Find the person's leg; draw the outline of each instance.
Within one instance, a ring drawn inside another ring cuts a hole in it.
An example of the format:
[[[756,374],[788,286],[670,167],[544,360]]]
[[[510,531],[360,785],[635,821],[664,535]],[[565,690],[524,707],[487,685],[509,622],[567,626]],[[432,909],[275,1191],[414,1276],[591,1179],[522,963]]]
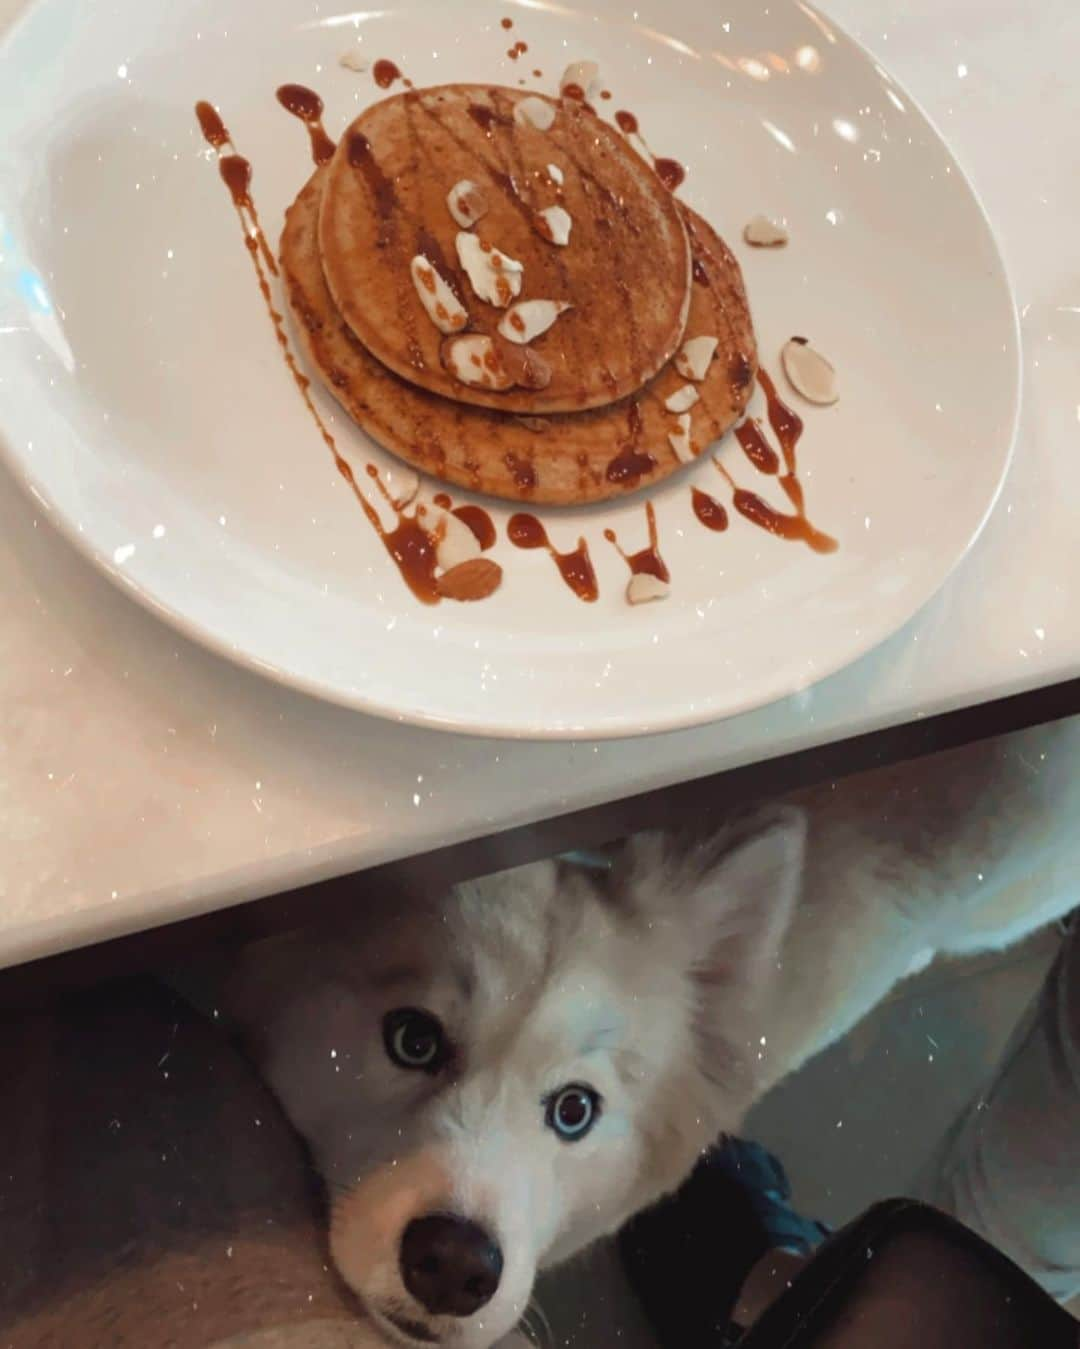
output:
[[[1040,994],[1014,1034],[992,1083],[956,1122],[919,1187],[925,1199],[959,1219],[1012,1258],[1054,1296],[1063,1302],[1080,1292],[1080,920],[1076,919]]]
[[[5,1090],[0,1122],[0,1341],[4,1349],[199,1349],[265,1332],[271,1345],[373,1347],[371,1330],[356,1323],[357,1307],[330,1267],[316,1189],[301,1146],[266,1087],[223,1035],[174,996],[144,980],[103,987],[44,1012],[0,1017],[0,1080]]]

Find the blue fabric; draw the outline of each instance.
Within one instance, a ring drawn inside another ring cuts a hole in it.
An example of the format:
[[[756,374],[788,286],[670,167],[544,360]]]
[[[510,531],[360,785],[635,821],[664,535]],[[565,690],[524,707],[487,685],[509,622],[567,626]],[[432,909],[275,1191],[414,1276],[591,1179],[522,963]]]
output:
[[[710,1164],[725,1172],[744,1189],[757,1216],[774,1247],[801,1256],[809,1255],[830,1233],[828,1226],[818,1221],[802,1217],[790,1207],[791,1187],[781,1162],[757,1143],[728,1137],[710,1156]]]

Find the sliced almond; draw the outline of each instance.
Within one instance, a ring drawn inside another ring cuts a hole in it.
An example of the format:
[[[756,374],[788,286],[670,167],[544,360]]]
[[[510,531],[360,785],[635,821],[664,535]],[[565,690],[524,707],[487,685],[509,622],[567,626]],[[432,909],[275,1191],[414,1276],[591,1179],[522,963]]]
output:
[[[545,167],[549,177],[556,185],[561,186],[564,182],[564,175],[562,170],[556,163],[550,163]]]
[[[559,246],[566,246],[569,240],[573,219],[563,207],[556,205],[544,209],[538,212],[537,225],[537,232],[550,242]]]
[[[461,331],[468,324],[468,314],[448,284],[427,258],[422,255],[416,255],[411,260],[410,271],[416,291],[428,315],[441,332],[447,334]]]
[[[447,196],[447,206],[456,223],[463,229],[468,229],[486,214],[489,208],[487,197],[479,186],[470,180],[462,179],[453,186]]]
[[[382,470],[381,477],[387,492],[396,509],[401,510],[411,504],[417,496],[420,485],[420,478],[417,472],[402,462],[395,461]]]
[[[530,95],[515,103],[513,115],[515,123],[523,126],[528,125],[542,131],[548,131],[554,123],[556,112],[555,106],[547,100],[535,95]]]
[[[599,68],[596,62],[586,60],[572,63],[566,67],[560,80],[560,93],[564,95],[568,88],[573,92],[580,90],[585,99],[590,99],[596,96],[600,89]]]
[[[481,555],[482,549],[476,537],[466,524],[448,511],[436,506],[427,507],[432,517],[428,529],[435,546],[437,566],[444,571],[449,571],[457,566]]]
[[[513,383],[521,387],[538,390],[549,386],[552,376],[551,365],[538,353],[528,346],[520,346],[508,342],[500,335],[495,338],[499,358],[509,377]]]
[[[438,592],[442,597],[463,602],[477,601],[488,597],[500,586],[503,574],[501,566],[492,560],[484,557],[477,557],[461,563],[437,577],[435,584]]]
[[[514,381],[501,358],[491,337],[476,333],[467,333],[445,338],[441,346],[441,357],[444,366],[450,374],[464,384],[498,390],[510,388]]]
[[[631,577],[627,586],[626,595],[627,600],[630,604],[635,605],[666,598],[670,591],[669,583],[649,573],[635,573]]]
[[[830,405],[836,402],[839,396],[836,371],[829,361],[810,345],[806,337],[792,337],[781,349],[781,360],[785,373],[793,388],[810,402],[820,405]]]
[[[690,383],[681,386],[665,400],[665,407],[668,411],[679,414],[686,412],[699,400],[699,391]]]
[[[718,342],[717,337],[707,336],[699,336],[687,340],[675,357],[674,364],[679,374],[698,383],[703,380],[713,359]]]
[[[691,412],[684,412],[677,417],[678,431],[668,433],[668,438],[673,450],[680,462],[689,463],[696,457],[693,448],[691,438]]]
[[[339,59],[339,65],[357,73],[363,73],[370,67],[370,61],[353,48],[342,53]]]
[[[502,253],[491,245],[483,242],[475,234],[463,230],[457,234],[455,243],[459,260],[468,277],[473,290],[479,298],[496,307],[504,308],[520,293],[524,268],[522,263]]]
[[[770,248],[783,247],[789,242],[789,232],[780,224],[761,214],[757,214],[744,226],[743,235],[746,242],[754,247]]]
[[[535,300],[518,301],[508,309],[498,325],[498,330],[507,340],[523,346],[548,330],[561,314],[573,307],[567,302],[541,299]]]

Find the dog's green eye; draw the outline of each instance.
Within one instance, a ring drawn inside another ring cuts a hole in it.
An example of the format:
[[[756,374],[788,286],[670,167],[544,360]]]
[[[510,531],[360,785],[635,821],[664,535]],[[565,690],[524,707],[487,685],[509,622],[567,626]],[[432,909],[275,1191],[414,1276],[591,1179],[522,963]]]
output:
[[[392,1011],[383,1018],[383,1038],[386,1051],[392,1062],[404,1069],[435,1072],[444,1064],[448,1056],[445,1036],[440,1022],[427,1012],[410,1007]]]
[[[568,1142],[577,1141],[588,1133],[600,1115],[600,1100],[598,1094],[590,1087],[580,1084],[569,1084],[550,1096],[547,1100],[545,1122],[561,1140]]]

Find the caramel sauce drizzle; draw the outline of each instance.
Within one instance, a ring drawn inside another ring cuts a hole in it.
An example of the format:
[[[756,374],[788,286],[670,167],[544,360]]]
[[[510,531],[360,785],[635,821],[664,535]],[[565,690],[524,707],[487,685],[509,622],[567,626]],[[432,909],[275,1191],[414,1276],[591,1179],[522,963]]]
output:
[[[646,547],[632,554],[628,554],[622,549],[614,530],[609,528],[604,530],[604,538],[612,544],[629,567],[631,575],[648,574],[664,582],[670,581],[670,572],[659,551],[657,527],[654,507],[650,500],[645,506],[649,542]]]
[[[679,162],[671,157],[656,157],[641,135],[638,118],[630,111],[623,109],[614,114],[616,124],[625,136],[637,136],[641,147],[652,161],[652,167],[665,188],[672,192],[676,191],[686,178],[686,168]],[[610,97],[606,90],[602,97]],[[569,85],[563,92],[568,93]]]
[[[319,95],[307,87],[297,84],[284,84],[276,90],[277,101],[288,112],[303,122],[308,132],[313,162],[318,166],[327,163],[333,155],[336,147],[325,131],[322,120],[324,105]]]
[[[656,459],[640,445],[642,422],[640,407],[636,399],[631,399],[628,405],[628,439],[616,456],[606,465],[605,476],[609,482],[632,486],[656,467]]]
[[[537,475],[534,465],[528,460],[521,457],[509,451],[504,457],[504,462],[512,477],[516,486],[526,493],[534,490],[537,484]]]
[[[272,275],[278,275],[277,262],[262,230],[255,205],[250,193],[251,166],[249,161],[235,152],[231,137],[220,116],[209,101],[199,101],[194,107],[202,135],[217,154],[219,173],[229,192],[244,233],[246,245],[254,258],[256,247],[261,254],[261,262]]]
[[[594,602],[598,597],[599,589],[585,538],[579,537],[577,548],[567,553],[559,553],[550,542],[543,525],[536,517],[526,513],[515,513],[507,524],[507,534],[511,543],[522,549],[545,548],[553,559],[564,581],[577,597],[585,602]]]
[[[311,397],[309,378],[300,370],[285,333],[281,314],[274,306],[268,275],[278,276],[278,267],[260,224],[250,189],[252,173],[250,162],[235,152],[228,130],[212,105],[201,100],[194,109],[204,138],[217,153],[219,172],[238,214],[261,293],[286,365],[335,463],[412,593],[424,604],[436,604],[441,598],[434,537],[421,521],[425,511],[421,503],[409,514],[391,496],[374,464],[365,465],[368,476],[393,511],[397,524],[388,530],[359,485]],[[759,420],[749,418],[735,428],[735,436],[750,462],[762,473],[776,476],[795,513],[779,512],[755,493],[739,487],[719,458],[713,462],[732,488],[734,508],[746,519],[780,538],[801,541],[818,553],[835,552],[837,541],[817,529],[807,520],[803,487],[797,476],[797,446],[804,428],[802,419],[780,399],[768,373],[760,368],[756,376],[766,399],[768,421],[779,444],[785,472],[780,473],[781,458],[767,440]],[[579,538],[576,550],[558,553],[537,517],[517,512],[507,524],[508,540],[519,549],[546,548],[568,587],[584,602],[594,602],[600,593],[585,538]],[[379,243],[385,246],[397,232],[393,219],[398,203],[395,187],[375,161],[365,136],[354,132],[347,149],[349,164],[364,173],[382,224]],[[313,90],[289,83],[276,90],[279,104],[306,125],[314,163],[325,164],[336,149],[322,125],[323,101]],[[632,485],[655,468],[655,458],[639,446],[642,415],[635,399],[628,409],[628,440],[605,470],[608,481]],[[654,506],[645,506],[649,546],[627,555],[611,528],[603,532],[634,574],[646,573],[668,582],[669,571],[659,551]],[[485,552],[496,542],[496,527],[485,509],[470,504],[453,508],[449,495],[440,492],[434,502],[465,522]],[[703,526],[719,533],[729,527],[726,507],[695,486],[691,490],[693,512]],[[496,108],[473,103],[468,112],[489,138],[495,127],[511,127],[511,119]],[[685,178],[685,170],[675,159],[653,159],[653,166],[664,185],[674,191]],[[507,455],[507,465],[519,488],[536,486],[535,467],[528,461]],[[507,197],[526,208],[513,174],[488,167]],[[372,74],[380,88],[388,88],[402,73],[392,61],[378,61]],[[624,134],[639,134],[637,117],[621,109],[614,116]],[[455,270],[441,255],[431,261],[456,291],[460,283]],[[701,285],[710,283],[705,266],[695,254],[692,279]],[[587,106],[584,91],[568,86],[562,94]],[[516,43],[510,54],[527,51],[526,44]]]
[[[259,289],[283,359],[333,461],[414,596],[424,604],[437,604],[442,597],[435,573],[437,566],[435,540],[422,523],[424,507],[418,504],[410,514],[391,497],[374,464],[367,463],[365,470],[395,515],[395,528],[386,530],[376,510],[358,484],[351,467],[338,450],[335,439],[311,398],[311,380],[300,370],[285,331],[283,317],[274,304],[269,275],[278,276],[278,267],[261,228],[250,192],[251,163],[235,152],[230,135],[210,103],[198,102],[195,112],[204,137],[217,153],[220,175],[228,188],[243,231],[245,245],[254,268]]]
[[[766,440],[759,423],[753,419],[748,419],[735,427],[734,434],[750,462],[761,472],[772,476],[778,472],[780,464],[780,456]]]
[[[727,529],[730,522],[726,508],[707,493],[696,487],[692,487],[691,492],[693,511],[699,522],[709,529],[715,532],[721,532]]]
[[[814,551],[822,554],[836,551],[838,544],[835,539],[814,527],[807,518],[803,488],[797,477],[797,448],[804,426],[801,418],[779,398],[773,381],[765,370],[758,368],[757,379],[766,399],[768,421],[781,447],[785,472],[779,475],[780,458],[765,439],[760,423],[748,418],[735,429],[736,438],[755,467],[764,474],[777,475],[781,487],[794,509],[793,515],[778,511],[753,492],[738,487],[727,468],[715,457],[714,463],[734,491],[733,503],[736,510],[753,524],[781,538],[803,542]]]
[[[372,71],[374,81],[380,89],[388,89],[396,81],[402,78],[407,87],[411,87],[411,81],[405,80],[399,67],[391,60],[384,58],[380,58],[374,64]]]
[[[662,184],[671,192],[675,192],[686,179],[686,169],[681,163],[670,157],[661,157],[655,159],[653,167]]]

